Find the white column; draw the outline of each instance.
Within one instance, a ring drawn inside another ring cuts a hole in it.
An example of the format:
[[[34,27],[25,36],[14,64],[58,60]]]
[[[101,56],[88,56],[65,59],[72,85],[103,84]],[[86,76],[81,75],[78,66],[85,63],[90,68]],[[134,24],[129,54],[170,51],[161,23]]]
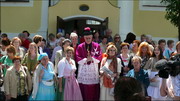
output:
[[[119,22],[120,20],[119,25],[120,25],[119,29],[119,33],[121,37],[121,40],[124,41],[126,37],[127,33],[132,32],[133,32],[133,0],[118,0],[118,4],[120,8],[120,18]]]
[[[47,36],[48,22],[48,10],[49,0],[42,0],[42,4],[41,13],[41,23],[40,28],[37,33],[38,34],[42,36],[43,36],[43,39],[44,37],[47,41]]]

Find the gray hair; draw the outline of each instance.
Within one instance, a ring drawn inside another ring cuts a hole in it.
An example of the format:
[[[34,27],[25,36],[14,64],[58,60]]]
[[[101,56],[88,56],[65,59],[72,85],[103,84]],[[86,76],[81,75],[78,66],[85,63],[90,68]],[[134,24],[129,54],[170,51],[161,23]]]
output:
[[[146,35],[146,38],[150,40],[152,40],[152,36],[150,35]]]
[[[132,59],[132,63],[134,60],[139,60],[140,63],[142,63],[142,58],[139,56],[135,55]]]
[[[23,33],[19,33],[18,37],[21,38],[26,38],[26,35]]]
[[[73,32],[70,34],[70,38],[79,36],[75,33]]]

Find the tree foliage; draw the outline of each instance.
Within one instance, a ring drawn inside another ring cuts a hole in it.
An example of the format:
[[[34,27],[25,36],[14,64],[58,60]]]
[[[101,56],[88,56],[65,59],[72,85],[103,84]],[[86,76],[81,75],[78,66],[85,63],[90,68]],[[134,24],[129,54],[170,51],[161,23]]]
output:
[[[169,19],[171,23],[177,27],[179,27],[180,25],[180,0],[164,0],[160,1],[163,2],[168,5],[166,7],[166,12],[167,12],[165,16],[165,17],[168,21]]]
[[[168,21],[169,19],[170,21],[174,26],[178,27],[178,34],[179,34],[178,38],[180,42],[180,0],[162,0],[161,3],[163,3],[167,4],[166,8],[166,12],[167,12],[165,16],[165,17]]]

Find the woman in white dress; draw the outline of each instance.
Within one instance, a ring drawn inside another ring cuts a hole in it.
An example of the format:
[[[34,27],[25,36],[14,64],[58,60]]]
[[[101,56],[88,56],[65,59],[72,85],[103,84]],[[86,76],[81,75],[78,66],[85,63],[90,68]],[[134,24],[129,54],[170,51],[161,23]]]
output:
[[[103,58],[101,64],[100,74],[101,76],[101,80],[100,95],[100,100],[114,100],[113,92],[114,90],[114,85],[117,79],[118,77],[119,79],[119,75],[121,71],[122,66],[121,65],[121,61],[120,59],[116,57],[117,49],[115,46],[116,45],[109,45],[106,50],[106,54],[109,56]]]
[[[148,60],[144,68],[145,69],[149,71],[148,74],[149,72],[150,83],[149,87],[147,89],[148,95],[151,96],[152,100],[162,100],[162,96],[160,94],[160,85],[162,81],[162,80],[158,75],[158,71],[155,67],[155,63],[160,60],[163,59],[164,59],[163,52],[161,48],[162,47],[156,46],[155,46],[152,57]]]

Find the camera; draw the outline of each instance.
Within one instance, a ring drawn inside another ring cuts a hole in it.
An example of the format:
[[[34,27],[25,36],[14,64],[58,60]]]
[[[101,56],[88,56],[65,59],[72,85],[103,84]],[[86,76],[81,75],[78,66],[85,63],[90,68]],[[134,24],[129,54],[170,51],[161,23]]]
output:
[[[170,58],[170,60],[163,59],[159,60],[156,64],[155,62],[155,68],[159,70],[159,77],[164,78],[168,78],[170,74],[172,76],[177,76],[180,72],[180,54],[178,54]]]

